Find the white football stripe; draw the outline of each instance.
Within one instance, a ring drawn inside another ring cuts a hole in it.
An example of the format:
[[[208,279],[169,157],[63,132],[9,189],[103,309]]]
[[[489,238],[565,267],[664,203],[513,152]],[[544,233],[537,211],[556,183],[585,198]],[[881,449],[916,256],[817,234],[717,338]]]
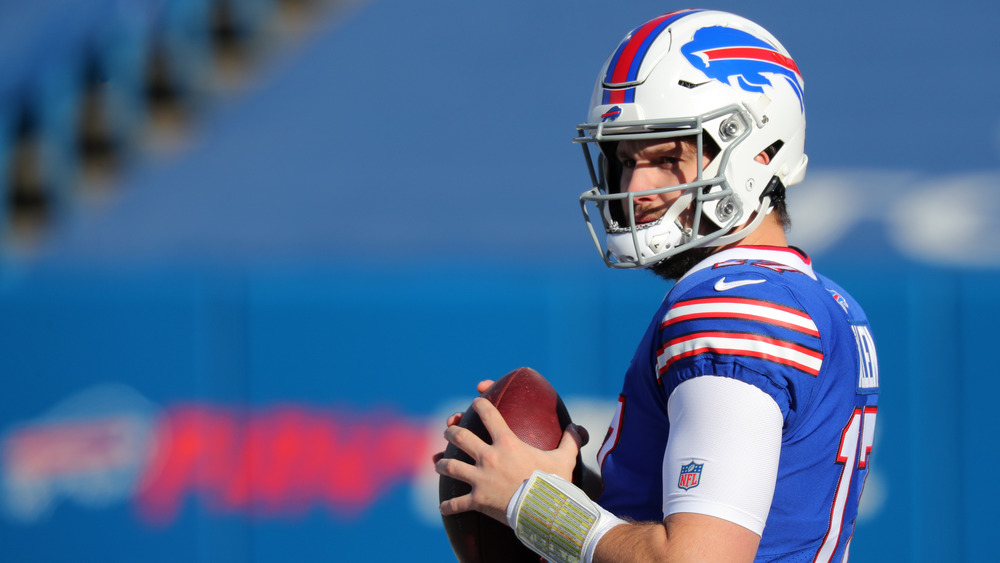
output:
[[[714,316],[726,316],[737,317],[752,316],[770,319],[778,323],[788,324],[799,327],[813,333],[818,333],[818,328],[811,318],[806,315],[792,312],[787,310],[766,305],[729,301],[717,301],[675,305],[666,315],[663,322],[667,323],[679,317],[690,315],[706,314]]]
[[[705,335],[685,340],[664,348],[657,356],[657,374],[661,372],[663,368],[679,356],[701,349],[710,349],[724,351],[746,352],[749,356],[762,354],[772,358],[776,358],[779,363],[789,363],[801,366],[807,371],[818,373],[822,364],[822,357],[817,357],[783,345],[746,338]]]

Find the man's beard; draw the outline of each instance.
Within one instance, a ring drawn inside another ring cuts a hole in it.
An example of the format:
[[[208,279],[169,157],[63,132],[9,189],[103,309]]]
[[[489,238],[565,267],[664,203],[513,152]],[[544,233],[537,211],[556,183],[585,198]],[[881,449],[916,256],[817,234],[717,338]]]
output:
[[[696,247],[666,259],[650,267],[651,271],[662,278],[672,281],[676,281],[697,264],[717,251],[718,247]]]

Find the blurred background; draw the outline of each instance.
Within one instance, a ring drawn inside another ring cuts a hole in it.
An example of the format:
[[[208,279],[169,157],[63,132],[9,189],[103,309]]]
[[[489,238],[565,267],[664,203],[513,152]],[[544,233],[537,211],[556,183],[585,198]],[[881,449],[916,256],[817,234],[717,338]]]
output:
[[[532,365],[559,389],[575,419],[600,438],[610,419],[622,376],[647,322],[669,286],[648,273],[606,270],[589,240],[576,199],[590,185],[579,147],[571,145],[602,62],[627,32],[647,19],[684,6],[655,2],[380,0],[35,0],[0,3],[0,352],[0,559],[7,561],[450,561],[453,557],[437,511],[437,480],[429,464],[448,413],[466,409],[478,380]],[[995,2],[720,2],[711,6],[745,15],[770,29],[791,52],[805,76],[810,171],[804,184],[790,190],[791,240],[866,306],[878,342],[883,392],[872,465],[850,554],[857,561],[989,561],[1000,485],[982,472],[1000,463],[994,405],[1000,373],[990,351],[998,340],[1000,247],[1000,115]]]

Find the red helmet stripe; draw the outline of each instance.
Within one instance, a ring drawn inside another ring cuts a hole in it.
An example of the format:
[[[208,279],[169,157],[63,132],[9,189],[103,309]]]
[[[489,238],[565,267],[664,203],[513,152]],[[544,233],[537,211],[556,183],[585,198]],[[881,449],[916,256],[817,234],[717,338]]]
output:
[[[620,84],[635,81],[638,75],[638,70],[650,46],[663,30],[680,17],[701,10],[680,10],[663,15],[647,22],[630,33],[618,47],[609,64],[605,79],[605,84]],[[604,103],[627,103],[632,101],[632,88],[611,90],[605,89],[604,96]]]

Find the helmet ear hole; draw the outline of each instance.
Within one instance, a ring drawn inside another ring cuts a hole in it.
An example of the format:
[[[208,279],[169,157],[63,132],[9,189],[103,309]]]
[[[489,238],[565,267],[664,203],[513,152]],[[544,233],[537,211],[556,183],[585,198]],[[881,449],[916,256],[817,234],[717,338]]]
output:
[[[779,139],[767,147],[762,151],[767,155],[770,160],[773,160],[784,144],[783,140]]]

